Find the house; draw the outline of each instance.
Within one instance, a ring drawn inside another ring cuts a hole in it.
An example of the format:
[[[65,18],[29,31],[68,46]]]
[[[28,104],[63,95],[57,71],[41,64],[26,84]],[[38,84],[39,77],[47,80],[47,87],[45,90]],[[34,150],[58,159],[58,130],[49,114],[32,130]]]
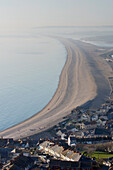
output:
[[[20,155],[13,160],[11,160],[11,163],[9,167],[9,170],[15,170],[13,169],[20,170],[26,169],[26,170],[31,168],[34,163],[33,159],[30,157],[23,156],[21,153]]]
[[[21,152],[22,154],[22,150],[21,150],[14,148],[11,152],[12,157],[14,158],[20,155]]]
[[[76,127],[73,125],[68,125],[67,127],[66,125],[66,130],[69,131],[70,131],[74,128]]]
[[[98,119],[97,122],[97,126],[103,126],[103,124],[102,120]]]
[[[83,123],[76,123],[76,127],[78,127],[80,129],[85,129],[85,124]]]
[[[97,125],[96,121],[89,121],[91,122],[87,122],[83,123],[85,124],[85,129],[93,129],[97,127]]]
[[[82,155],[79,153],[73,153],[75,154],[71,155],[71,161],[73,161],[78,162],[80,159]]]
[[[71,132],[78,132],[78,129],[77,128],[73,128],[72,130],[71,128]]]
[[[48,141],[46,141],[41,144],[40,145],[40,149],[44,149],[42,150],[46,151],[51,155],[56,157],[60,157],[61,152],[65,149],[61,146],[55,145],[52,143]]]
[[[83,113],[81,116],[81,121],[90,121],[90,118],[88,114]]]
[[[93,121],[97,121],[98,119],[98,115],[97,114],[93,114],[91,117],[92,122]]]
[[[106,122],[107,127],[111,129],[113,129],[113,120],[110,120]]]
[[[5,146],[14,144],[13,138],[5,138],[1,137],[0,140],[0,147],[5,147]]]
[[[94,135],[99,136],[110,136],[111,134],[111,133],[108,129],[102,128],[96,128],[94,134]]]
[[[9,148],[0,148],[0,162],[3,163],[7,161],[9,159],[11,151],[13,150]]]
[[[62,133],[60,129],[56,134],[59,138],[60,137],[62,136]]]
[[[57,145],[53,145],[51,146],[46,144],[46,146],[45,148],[45,142],[43,142],[42,146],[44,146],[43,148],[44,150],[45,151],[50,155],[57,159],[59,159],[59,158],[64,160],[71,161],[78,161],[80,159],[81,155],[80,154],[68,149],[66,150],[65,151],[63,146],[60,146],[56,144]]]
[[[82,138],[80,137],[84,137],[84,132],[83,131],[79,131],[77,132],[73,132],[74,136]]]
[[[77,161],[75,162],[79,161],[80,157],[81,159],[81,155],[78,153],[73,152],[75,151],[69,150],[68,149],[66,150],[61,153],[61,157],[63,160],[70,161]]]
[[[103,121],[107,121],[108,119],[108,117],[106,116],[100,116],[99,119]]]
[[[48,152],[52,154],[53,156],[57,157],[61,157],[61,154],[64,149],[62,146],[55,145],[51,147],[48,149]]]
[[[61,135],[61,139],[63,140],[66,140],[67,135],[64,133]]]
[[[68,144],[69,146],[76,145],[76,140],[75,136],[69,136],[68,139]]]
[[[48,151],[48,146],[50,146],[54,145],[54,143],[49,141],[45,141],[39,145],[39,150],[44,149],[42,150]]]
[[[99,169],[96,167],[97,163],[90,158],[83,155],[82,155],[79,161],[80,163],[80,169],[85,170],[90,170],[94,167],[92,166],[95,165],[95,169]]]
[[[84,156],[80,156],[82,157],[78,160],[80,161],[76,161],[72,162],[74,161],[70,161],[62,160],[63,161],[59,160],[51,159],[50,162],[50,169],[54,170],[59,169],[67,169],[72,170],[76,169],[85,170],[91,170],[93,168],[93,164],[95,163],[95,167],[97,170],[96,166],[96,162],[91,160],[90,158],[84,158]]]
[[[57,146],[59,143],[59,146],[63,146],[65,149],[69,148],[69,147],[66,140],[65,140],[57,139],[59,140],[55,140],[54,142]],[[67,139],[68,139],[68,138],[67,137]]]
[[[59,169],[73,169],[77,168],[78,170],[79,166],[79,162],[63,161],[59,160],[51,159],[50,162],[50,169],[54,169],[52,170]]]

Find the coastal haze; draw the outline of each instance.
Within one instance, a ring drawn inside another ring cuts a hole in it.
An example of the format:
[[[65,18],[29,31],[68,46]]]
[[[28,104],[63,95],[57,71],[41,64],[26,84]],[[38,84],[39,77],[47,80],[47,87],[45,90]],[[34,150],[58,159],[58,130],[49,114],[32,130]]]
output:
[[[1,117],[0,122],[0,136],[9,137],[16,139],[25,137],[44,131],[62,121],[64,117],[71,113],[72,109],[76,108],[77,106],[97,108],[101,106],[109,97],[111,93],[111,86],[109,81],[109,77],[113,77],[113,73],[112,68],[108,62],[101,56],[113,51],[113,26],[111,14],[107,13],[105,15],[105,7],[110,9],[113,2],[109,1],[103,1],[103,5],[100,9],[97,5],[97,14],[94,15],[94,13],[97,1],[91,2],[87,0],[85,4],[82,0],[78,1],[71,1],[67,0],[64,2],[56,1],[45,3],[39,0],[31,2],[25,0],[20,2],[11,0],[10,4],[7,0],[7,3],[1,2],[1,13],[5,9],[9,15],[8,17],[5,12],[1,20],[0,37],[0,77],[1,81],[0,86],[0,113]],[[79,13],[78,6],[81,7],[82,13]],[[98,17],[99,9],[101,13]],[[111,52],[111,58],[113,55]],[[21,9],[21,14],[19,13]]]

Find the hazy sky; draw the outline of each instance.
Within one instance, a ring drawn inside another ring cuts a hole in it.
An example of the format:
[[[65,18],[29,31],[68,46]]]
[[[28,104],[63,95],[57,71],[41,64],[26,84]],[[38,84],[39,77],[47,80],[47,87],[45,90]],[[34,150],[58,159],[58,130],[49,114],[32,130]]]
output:
[[[5,28],[29,27],[48,26],[66,26],[64,25],[71,26],[84,26],[109,25],[113,25],[113,0],[0,0],[0,27]]]

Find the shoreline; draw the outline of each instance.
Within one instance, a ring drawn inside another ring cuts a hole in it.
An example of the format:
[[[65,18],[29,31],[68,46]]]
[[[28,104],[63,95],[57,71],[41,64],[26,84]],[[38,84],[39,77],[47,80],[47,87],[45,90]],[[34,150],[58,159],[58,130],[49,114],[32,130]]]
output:
[[[87,58],[79,47],[81,44],[86,48],[90,48],[90,47],[94,48],[94,46],[87,47],[88,45],[84,43],[81,43],[78,41],[71,42],[71,40],[62,38],[59,38],[59,42],[60,40],[64,45],[66,49],[67,53],[67,58],[59,79],[58,87],[54,95],[48,104],[39,112],[28,119],[20,123],[5,130],[0,132],[0,136],[7,137],[12,137],[15,139],[26,137],[46,130],[50,128],[62,120],[63,117],[69,114],[72,109],[85,103],[98,97],[97,92],[98,88],[97,90],[98,85],[96,85],[96,79],[93,74],[91,68],[88,63],[88,59]]]

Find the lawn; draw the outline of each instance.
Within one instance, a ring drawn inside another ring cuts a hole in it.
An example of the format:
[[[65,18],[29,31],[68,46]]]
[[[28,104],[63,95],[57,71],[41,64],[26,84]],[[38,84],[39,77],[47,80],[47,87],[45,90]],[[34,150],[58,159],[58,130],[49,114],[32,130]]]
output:
[[[90,157],[95,157],[98,161],[98,159],[102,159],[106,158],[113,157],[113,154],[107,153],[108,152],[103,152],[95,151],[94,153],[90,154],[84,154]],[[80,152],[83,154],[85,152]]]
[[[113,154],[110,154],[106,152],[101,152],[95,151],[91,156],[91,157],[95,157],[97,159],[101,159],[106,158],[113,157]]]

